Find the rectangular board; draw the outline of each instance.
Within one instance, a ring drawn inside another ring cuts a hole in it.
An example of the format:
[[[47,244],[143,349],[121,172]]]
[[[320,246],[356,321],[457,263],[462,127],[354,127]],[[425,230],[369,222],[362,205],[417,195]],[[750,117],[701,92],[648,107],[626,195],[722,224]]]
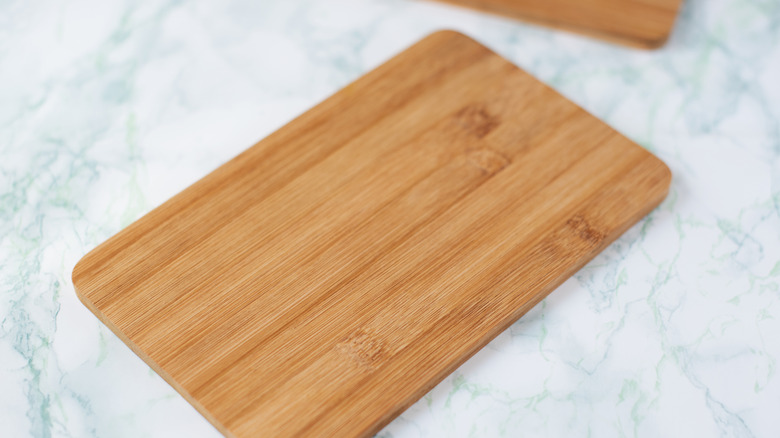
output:
[[[670,181],[670,170],[657,158],[488,49],[461,34],[445,31],[429,36],[296,119],[124,229],[85,256],[74,269],[73,282],[81,301],[226,436],[369,436],[385,425],[564,281],[664,198]]]
[[[669,38],[682,0],[440,0],[445,2],[567,30],[619,43],[642,48],[658,48]]]

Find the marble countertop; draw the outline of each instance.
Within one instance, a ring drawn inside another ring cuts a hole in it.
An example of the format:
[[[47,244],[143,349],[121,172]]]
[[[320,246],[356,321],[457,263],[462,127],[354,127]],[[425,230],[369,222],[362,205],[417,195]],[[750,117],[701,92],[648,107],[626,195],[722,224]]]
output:
[[[675,173],[670,195],[655,211],[387,427],[379,437],[602,436],[651,437],[684,436],[777,437],[780,431],[780,1],[774,0],[686,0],[669,44],[657,51],[638,51],[438,4],[410,0],[167,2],[10,1],[0,3],[0,432],[8,437],[217,437],[217,431],[103,325],[77,299],[69,276],[76,261],[98,243],[297,115],[426,34],[442,28],[457,29],[486,44],[662,158]]]

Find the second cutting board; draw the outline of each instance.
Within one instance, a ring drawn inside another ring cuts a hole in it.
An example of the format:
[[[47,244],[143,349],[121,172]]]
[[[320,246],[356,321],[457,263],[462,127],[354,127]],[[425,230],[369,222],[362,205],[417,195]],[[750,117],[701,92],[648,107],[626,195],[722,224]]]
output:
[[[682,0],[440,0],[445,2],[477,9],[488,12],[568,30],[623,44],[644,48],[657,48],[667,40],[672,30]]]
[[[371,436],[517,319],[661,201],[667,192],[670,174],[663,162],[480,44],[455,32],[440,32],[430,36],[310,110],[129,226],[85,256],[74,269],[73,282],[83,303],[227,436]]]

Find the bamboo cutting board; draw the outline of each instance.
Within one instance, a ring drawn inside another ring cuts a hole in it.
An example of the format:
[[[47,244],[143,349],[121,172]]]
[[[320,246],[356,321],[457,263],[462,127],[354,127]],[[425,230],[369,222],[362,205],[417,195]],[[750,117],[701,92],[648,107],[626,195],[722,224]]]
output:
[[[469,7],[488,12],[568,30],[632,46],[647,48],[658,48],[668,39],[675,21],[682,0],[440,0],[450,3]]]
[[[87,254],[74,269],[73,282],[83,303],[227,436],[367,436],[377,431],[548,294],[663,199],[671,177],[664,163],[480,44],[452,31],[431,35],[298,118],[183,191]]]

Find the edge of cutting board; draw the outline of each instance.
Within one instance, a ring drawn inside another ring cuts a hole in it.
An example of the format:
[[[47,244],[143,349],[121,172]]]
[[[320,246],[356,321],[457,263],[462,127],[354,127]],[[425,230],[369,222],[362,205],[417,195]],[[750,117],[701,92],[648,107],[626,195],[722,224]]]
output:
[[[94,305],[94,303],[83,295],[76,284],[75,277],[75,266],[72,280],[74,285],[75,294],[82,303],[127,346],[167,383],[191,405],[214,427],[226,437],[234,438],[233,434],[193,397],[174,379],[167,373],[150,357],[134,343],[108,318],[98,309]],[[83,258],[79,260],[79,264]]]

